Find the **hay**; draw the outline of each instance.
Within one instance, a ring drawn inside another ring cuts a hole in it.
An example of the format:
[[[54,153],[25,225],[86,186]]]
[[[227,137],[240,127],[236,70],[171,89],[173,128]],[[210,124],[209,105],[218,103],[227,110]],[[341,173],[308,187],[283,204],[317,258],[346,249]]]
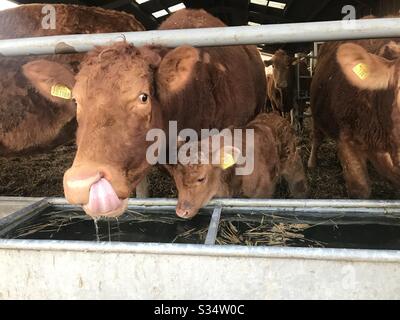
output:
[[[310,228],[315,227],[316,225],[293,223],[274,222],[274,219],[270,219],[263,216],[259,222],[234,221],[231,219],[221,221],[217,238],[216,243],[220,245],[235,245],[258,246],[278,246],[285,247],[289,246],[306,247],[324,247],[324,243],[305,238],[303,233]]]
[[[76,149],[74,145],[68,145],[59,147],[47,153],[9,158],[0,157],[0,195],[5,196],[51,196],[64,197],[62,182],[64,171],[69,168],[73,161]],[[320,148],[318,168],[307,172],[311,192],[308,198],[315,199],[348,199],[341,168],[336,153],[336,145],[334,141],[327,139]],[[153,168],[149,176],[151,197],[176,197],[177,193],[173,182],[168,173],[159,168]],[[372,185],[372,198],[386,200],[399,198],[399,193],[386,181],[381,178],[371,167],[370,174]],[[304,165],[306,169],[311,146],[311,118],[305,118],[305,127],[298,139]],[[282,181],[277,187],[275,198],[285,199],[290,197],[286,183]]]
[[[0,157],[0,196],[51,196],[64,197],[62,182],[64,171],[69,168],[73,161],[76,149],[74,145],[68,145],[59,147],[47,153],[9,158]],[[320,148],[318,168],[307,172],[311,192],[308,198],[315,199],[348,199],[341,168],[336,153],[336,145],[334,141],[327,139]],[[173,181],[165,170],[155,167],[150,171],[150,197],[176,197],[177,193]],[[373,194],[371,198],[386,200],[399,198],[399,193],[386,181],[381,178],[374,170],[370,168]],[[298,138],[304,165],[306,169],[311,146],[311,118],[305,118],[305,128]],[[286,183],[282,181],[277,188],[275,198],[285,199],[290,197]]]

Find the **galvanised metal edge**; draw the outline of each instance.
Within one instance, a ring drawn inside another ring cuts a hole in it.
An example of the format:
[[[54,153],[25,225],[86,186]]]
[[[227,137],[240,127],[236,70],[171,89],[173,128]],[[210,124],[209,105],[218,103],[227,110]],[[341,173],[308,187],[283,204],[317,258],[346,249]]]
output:
[[[400,251],[396,250],[380,250],[346,249],[306,248],[264,247],[252,247],[228,245],[224,246],[214,245],[174,244],[138,243],[91,242],[81,241],[15,240],[0,240],[0,255],[3,250],[36,251],[46,251],[108,253],[135,254],[146,254],[171,255],[224,257],[237,258],[291,259],[316,260],[380,263],[400,263]]]
[[[316,200],[312,199],[300,200],[294,200],[290,199],[286,200],[276,199],[212,199],[206,207],[207,208],[213,208],[217,206],[226,207],[282,207],[305,208],[327,207],[335,209],[336,208],[363,208],[367,207],[374,208],[387,208],[400,209],[400,201],[396,200]],[[167,206],[174,207],[177,203],[177,199],[163,198],[150,198],[140,199],[130,198],[127,205],[136,206]],[[69,205],[65,198],[48,198],[49,203],[53,205]],[[0,197],[1,202],[2,197]]]
[[[42,198],[37,201],[26,206],[0,219],[0,236],[1,236],[8,232],[12,229],[19,224],[24,222],[29,219],[31,219],[34,215],[47,208],[50,204],[46,198]]]

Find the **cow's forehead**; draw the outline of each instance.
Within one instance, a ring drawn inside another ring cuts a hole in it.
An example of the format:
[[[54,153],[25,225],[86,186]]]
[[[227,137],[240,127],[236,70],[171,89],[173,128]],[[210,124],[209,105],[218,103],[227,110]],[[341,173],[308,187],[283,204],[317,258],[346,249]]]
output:
[[[116,90],[120,92],[126,92],[135,88],[140,89],[151,81],[152,81],[152,75],[148,66],[143,59],[136,59],[133,61],[124,61],[118,61],[105,67],[104,64],[93,65],[84,66],[76,77],[76,84],[74,88],[74,94],[76,97],[94,94],[98,94],[98,90],[107,92],[111,90]]]
[[[148,76],[150,72],[150,68],[148,63],[144,59],[139,56],[135,57],[121,57],[119,60],[117,56],[114,61],[102,61],[96,64],[83,65],[81,70],[77,76],[77,80],[95,79],[98,81],[105,79],[124,77],[132,77],[142,78]]]

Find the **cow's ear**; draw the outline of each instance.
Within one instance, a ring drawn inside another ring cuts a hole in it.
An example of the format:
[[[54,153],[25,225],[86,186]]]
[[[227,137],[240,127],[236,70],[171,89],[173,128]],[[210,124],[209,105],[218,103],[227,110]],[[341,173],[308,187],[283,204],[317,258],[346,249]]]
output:
[[[349,43],[348,44],[344,44],[339,47],[337,53],[337,60],[348,81],[353,85],[361,89],[377,90],[381,89],[385,89],[389,86],[389,82],[394,71],[393,64],[389,61],[376,55],[369,53],[361,46]]]
[[[301,57],[293,57],[291,65],[292,64],[294,66],[295,66],[305,61],[306,59],[307,58],[303,56]]]
[[[181,46],[167,53],[161,61],[160,65],[157,72],[157,80],[159,85],[171,92],[178,92],[183,89],[190,79],[194,78],[194,72],[196,64],[200,61],[200,53],[198,49],[190,46]]]
[[[393,41],[391,41],[382,47],[379,53],[379,55],[386,59],[390,60],[394,60],[400,58],[400,44]]]
[[[52,102],[59,104],[64,104],[72,99],[72,90],[75,83],[74,73],[66,66],[59,63],[46,60],[35,60],[23,65],[22,69],[25,76],[30,82],[39,92],[42,95]]]
[[[144,46],[139,49],[142,55],[150,64],[153,68],[154,68],[158,67],[161,61],[161,56],[159,50],[160,52],[161,48],[152,46]]]
[[[233,166],[237,163],[241,153],[240,149],[237,148],[233,146],[225,146],[220,149],[220,162],[219,166],[224,170],[225,170]]]
[[[272,65],[273,63],[273,59],[269,59],[271,60],[264,60],[264,63],[265,67],[268,67]]]

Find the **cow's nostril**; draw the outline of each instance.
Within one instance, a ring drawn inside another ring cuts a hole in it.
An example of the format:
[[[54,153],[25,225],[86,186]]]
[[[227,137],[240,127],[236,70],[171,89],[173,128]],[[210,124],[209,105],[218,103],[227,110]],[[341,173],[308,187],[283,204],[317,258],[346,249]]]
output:
[[[183,218],[187,218],[188,217],[190,213],[189,210],[178,208],[176,209],[176,213],[179,217]]]

